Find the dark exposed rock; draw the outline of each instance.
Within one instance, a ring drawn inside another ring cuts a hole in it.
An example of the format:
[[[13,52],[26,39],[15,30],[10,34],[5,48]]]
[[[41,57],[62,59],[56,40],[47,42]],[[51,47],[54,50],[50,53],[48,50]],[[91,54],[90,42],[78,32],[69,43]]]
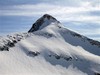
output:
[[[44,17],[42,18],[48,18],[49,21],[51,17],[52,19],[57,20],[55,18],[48,14],[46,14],[42,16]]]
[[[9,51],[9,48],[6,46],[2,46],[4,47],[0,47],[0,51]]]
[[[58,26],[58,28],[61,28],[61,26]]]
[[[72,36],[83,37],[79,34],[75,33],[71,35],[74,35]]]
[[[49,55],[50,58],[52,55]]]
[[[100,75],[100,73],[95,73],[95,75]]]
[[[3,45],[5,46],[0,47],[0,51],[9,51],[9,47],[14,47],[15,46],[14,42],[8,41],[7,44]]]
[[[19,41],[21,41],[21,39],[16,40]]]
[[[27,37],[28,37],[28,34],[24,33],[22,34],[24,35],[20,34],[15,34],[14,36],[10,35],[7,35],[7,38],[2,40],[3,44],[4,45],[0,46],[0,51],[9,51],[9,50],[10,47],[14,47],[17,42],[20,41],[21,41],[21,38],[22,40],[24,36]]]
[[[88,41],[93,45],[98,45],[96,46],[100,47],[100,42],[87,38]]]
[[[83,38],[82,35],[81,35],[77,33],[71,33],[74,37],[76,37],[74,36],[81,38],[85,43],[85,40],[88,40],[89,41],[91,45],[95,45],[99,47],[100,47],[100,42],[98,41],[93,40],[86,37]]]
[[[17,43],[17,41],[15,40],[11,40],[14,42],[12,43]]]
[[[13,47],[16,45],[14,43],[9,41],[6,45],[6,46]]]
[[[53,56],[57,59],[63,58],[64,59],[68,61],[71,61],[72,59],[72,57],[65,56],[61,55],[54,54]],[[51,57],[53,55],[48,56]]]
[[[44,19],[47,18],[48,20],[53,19],[55,21],[57,21],[55,18],[50,15],[46,14],[44,15],[33,24],[31,28],[28,32],[32,32],[37,31],[44,22],[45,22]]]
[[[58,55],[55,55],[56,60],[57,59],[58,59],[62,58]]]
[[[73,57],[64,57],[64,59],[68,61],[73,59],[71,58]]]
[[[28,54],[30,56],[36,56],[40,54],[39,52],[35,52],[29,51]]]

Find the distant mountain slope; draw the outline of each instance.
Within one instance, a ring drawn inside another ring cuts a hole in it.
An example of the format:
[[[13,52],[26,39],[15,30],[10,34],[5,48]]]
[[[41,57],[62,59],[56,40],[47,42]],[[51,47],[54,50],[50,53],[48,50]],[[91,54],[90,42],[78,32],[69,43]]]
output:
[[[1,41],[0,48],[0,75],[99,75],[100,73],[100,42],[96,41],[93,40],[86,37],[64,28],[62,24],[50,15],[46,14],[34,23],[32,27],[28,32],[28,33],[17,34],[10,36],[12,35],[7,36],[6,38],[0,37],[0,43]],[[5,51],[6,50],[8,51]]]

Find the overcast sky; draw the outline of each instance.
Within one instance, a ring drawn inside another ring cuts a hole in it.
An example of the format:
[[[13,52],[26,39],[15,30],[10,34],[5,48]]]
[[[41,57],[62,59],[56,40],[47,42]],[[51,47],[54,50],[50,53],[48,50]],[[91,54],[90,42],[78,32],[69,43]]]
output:
[[[0,35],[3,35],[16,32],[23,32],[28,31],[34,22],[40,17],[44,14],[49,14],[51,15],[61,22],[67,28],[77,32],[81,34],[89,37],[100,41],[100,0],[0,0]]]

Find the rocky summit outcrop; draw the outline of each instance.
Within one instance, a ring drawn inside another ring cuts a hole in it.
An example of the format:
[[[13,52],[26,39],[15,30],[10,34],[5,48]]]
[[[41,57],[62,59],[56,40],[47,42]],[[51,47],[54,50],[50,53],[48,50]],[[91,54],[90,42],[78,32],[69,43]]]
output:
[[[44,15],[40,18],[33,24],[31,28],[28,32],[32,32],[36,31],[41,27],[43,23],[47,23],[45,24],[48,25],[52,22],[56,22],[54,21],[58,22],[60,21],[55,20],[57,19],[48,14],[46,14]]]

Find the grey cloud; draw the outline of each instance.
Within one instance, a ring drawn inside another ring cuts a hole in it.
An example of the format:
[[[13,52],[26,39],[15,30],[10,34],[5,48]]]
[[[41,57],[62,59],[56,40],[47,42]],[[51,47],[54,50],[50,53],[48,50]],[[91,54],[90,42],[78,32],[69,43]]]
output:
[[[96,22],[92,23],[94,22],[90,23],[92,22],[86,22],[82,21],[84,22],[78,21],[67,21],[69,22],[65,22],[64,24],[67,28],[67,26],[75,29],[86,29],[84,30],[92,29],[90,30],[95,29],[100,29],[100,23],[94,23]]]
[[[7,0],[3,1],[5,0],[0,0],[0,5],[3,6],[7,6],[16,5],[29,4],[33,4],[44,3],[53,4],[65,6],[72,6],[76,7],[77,6],[81,6],[82,3],[86,4],[84,3],[86,2],[90,2],[92,6],[95,6],[99,4],[100,2],[99,0],[23,0],[25,1],[21,0],[20,1],[18,0]]]
[[[74,13],[72,14],[80,15],[84,15],[89,16],[87,15],[92,16],[98,16],[96,17],[100,16],[100,10],[92,10],[88,11],[83,11],[78,13]]]

